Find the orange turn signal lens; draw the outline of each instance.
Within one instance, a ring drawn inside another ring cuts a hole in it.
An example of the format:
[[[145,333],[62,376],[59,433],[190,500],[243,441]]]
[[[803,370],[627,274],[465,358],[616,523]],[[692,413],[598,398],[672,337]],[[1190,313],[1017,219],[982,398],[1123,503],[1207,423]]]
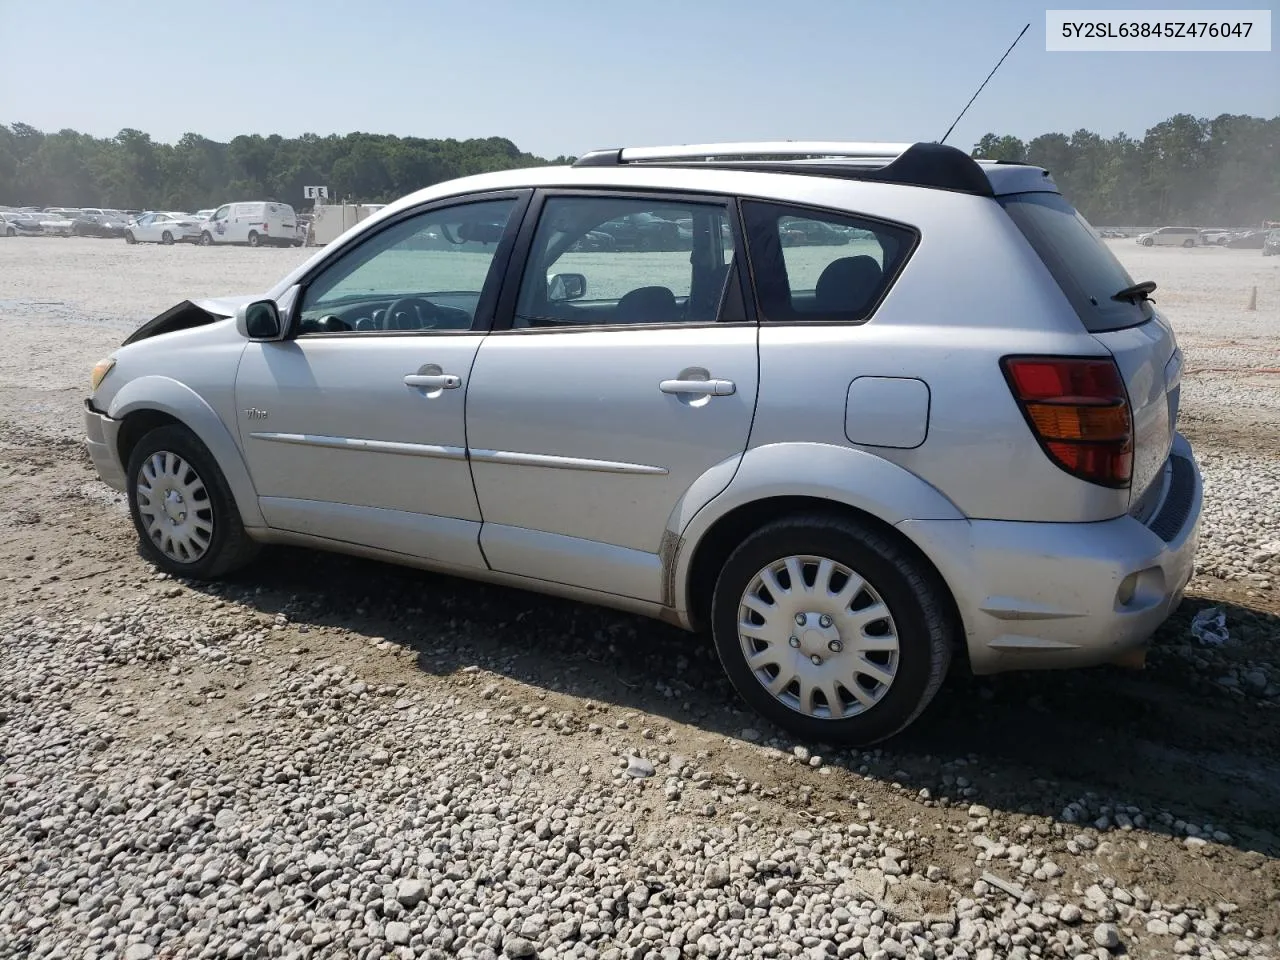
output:
[[[1126,404],[1094,405],[1027,403],[1026,410],[1040,436],[1047,441],[1058,440],[1099,441],[1120,441],[1128,438],[1130,429],[1129,414]]]

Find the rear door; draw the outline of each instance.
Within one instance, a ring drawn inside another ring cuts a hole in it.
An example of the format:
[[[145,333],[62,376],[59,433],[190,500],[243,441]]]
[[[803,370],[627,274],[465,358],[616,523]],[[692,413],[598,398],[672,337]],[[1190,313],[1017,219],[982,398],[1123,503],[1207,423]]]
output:
[[[1173,330],[1151,301],[1136,293],[1117,299],[1116,295],[1134,285],[1134,280],[1087,223],[1060,194],[1049,192],[1006,195],[999,200],[1037,252],[1075,309],[1085,328],[1112,353],[1124,378],[1133,412],[1134,442],[1131,500],[1139,499],[1159,473],[1168,456],[1176,428],[1181,362]],[[1185,235],[1166,234],[1180,239]]]
[[[747,445],[757,392],[757,326],[747,316],[737,263],[730,205],[724,199],[554,192],[542,195],[537,217],[523,233],[524,266],[505,285],[497,329],[480,345],[467,397],[467,436],[476,492],[484,519],[480,543],[494,570],[656,602],[663,597],[662,555],[669,518],[687,493],[704,503],[727,486]],[[638,249],[629,233],[620,245],[609,227],[637,215],[657,217],[674,250]],[[676,225],[689,220],[688,234]]]

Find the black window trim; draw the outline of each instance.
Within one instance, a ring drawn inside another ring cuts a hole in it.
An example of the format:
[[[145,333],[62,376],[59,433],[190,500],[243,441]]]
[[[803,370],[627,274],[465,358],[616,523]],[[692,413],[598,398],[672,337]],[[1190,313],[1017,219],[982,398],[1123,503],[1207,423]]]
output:
[[[517,201],[503,236],[497,246],[483,285],[471,327],[465,330],[441,329],[312,332],[305,334],[304,340],[358,338],[431,337],[485,334],[493,328],[502,283],[507,274],[513,250],[528,212],[533,192],[532,187],[459,194],[427,201],[401,211],[358,236],[310,268],[295,284],[296,291],[289,311],[287,340],[291,341],[303,336],[299,332],[300,316],[306,291],[317,276],[340,259],[389,229],[411,218],[440,209],[477,203],[504,200]]]
[[[647,190],[633,187],[572,187],[550,186],[537,189],[525,215],[518,239],[503,280],[493,326],[489,332],[493,335],[557,335],[584,332],[601,332],[752,327],[758,323],[745,263],[745,240],[734,195],[670,189]],[[599,197],[612,199],[712,205],[723,208],[733,236],[736,267],[730,273],[738,279],[745,318],[741,321],[714,321],[641,324],[590,324],[542,327],[514,327],[515,309],[542,212],[548,200],[563,197]]]
[[[809,211],[818,215],[807,219],[820,219],[821,214],[839,218],[860,220],[872,224],[880,224],[906,231],[911,237],[896,268],[885,276],[885,281],[877,298],[868,305],[865,317],[855,321],[792,319],[769,320],[757,298],[756,270],[749,242],[744,247],[750,275],[751,308],[757,317],[761,327],[852,327],[865,325],[874,319],[881,305],[895,286],[921,242],[921,232],[919,228],[903,222],[850,210],[795,202],[762,195],[742,195],[737,198],[739,205],[744,202],[758,202],[803,211]],[[745,219],[740,209],[738,218],[745,224]]]

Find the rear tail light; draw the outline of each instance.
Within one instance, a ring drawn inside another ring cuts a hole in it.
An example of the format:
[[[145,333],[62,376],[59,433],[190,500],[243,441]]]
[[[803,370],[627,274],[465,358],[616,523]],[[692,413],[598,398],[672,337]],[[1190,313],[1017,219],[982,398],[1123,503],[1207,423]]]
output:
[[[266,222],[262,222],[262,233],[268,233],[269,224]]]
[[[1054,357],[1007,357],[1002,360],[1003,371],[1028,423],[1047,455],[1061,468],[1082,479],[1105,486],[1119,488],[1128,486],[1132,476],[1133,444],[1132,416],[1128,396],[1119,370],[1113,359]]]

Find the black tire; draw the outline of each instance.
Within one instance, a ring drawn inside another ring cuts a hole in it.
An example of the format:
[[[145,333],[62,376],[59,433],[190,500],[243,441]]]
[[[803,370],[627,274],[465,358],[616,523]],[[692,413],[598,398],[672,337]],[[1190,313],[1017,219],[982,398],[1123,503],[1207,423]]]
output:
[[[161,242],[165,245],[171,245],[174,243],[174,239],[170,231],[165,230],[162,234]]]
[[[1196,241],[1191,239],[1187,239],[1183,244],[1184,248],[1188,248],[1196,246]]]
[[[818,513],[785,517],[761,527],[734,550],[722,568],[712,599],[712,634],[723,666],[736,691],[754,710],[800,738],[815,742],[864,746],[887,739],[911,724],[931,702],[947,673],[957,632],[946,587],[936,573],[893,537],[850,520]],[[898,638],[897,667],[891,683],[874,704],[858,714],[837,719],[805,715],[771,695],[749,665],[738,632],[741,599],[757,574],[770,564],[791,556],[826,557],[858,573],[888,607]]]
[[[225,478],[212,454],[186,427],[168,425],[151,430],[141,438],[131,452],[127,468],[127,491],[131,516],[138,534],[142,552],[150,562],[171,575],[198,580],[217,579],[249,563],[258,551],[259,545],[248,536]],[[139,477],[145,463],[156,453],[174,453],[187,463],[203,484],[207,497],[190,508],[194,514],[197,510],[213,527],[204,553],[190,562],[181,562],[164,553],[148,531],[140,511],[138,489]]]
[[[1149,247],[1153,246],[1154,242],[1152,238],[1146,238],[1142,241],[1142,245]]]
[[[136,238],[131,231],[125,231],[124,238],[126,243],[132,245],[137,243]]]
[[[213,245],[212,235],[207,231],[203,231],[200,236],[199,243],[200,246],[209,246]]]
[[[250,231],[248,235],[248,246],[255,248],[261,246],[261,240],[259,234],[255,231]]]
[[[10,226],[6,228],[5,237],[16,237],[16,229]]]

